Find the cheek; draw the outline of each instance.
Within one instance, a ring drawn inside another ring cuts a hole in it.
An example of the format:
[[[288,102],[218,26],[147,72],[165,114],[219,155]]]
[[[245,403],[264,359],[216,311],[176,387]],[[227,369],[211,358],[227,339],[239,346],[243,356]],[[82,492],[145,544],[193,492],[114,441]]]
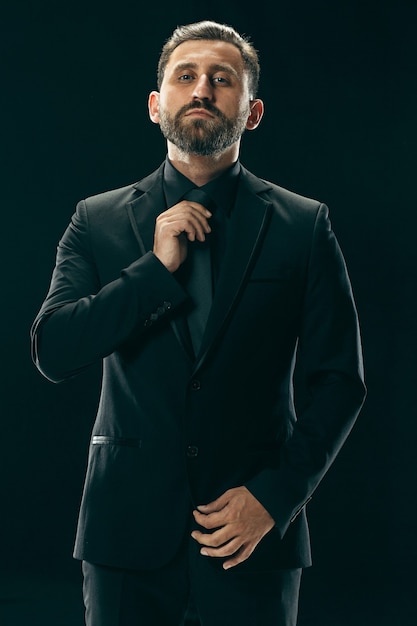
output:
[[[240,115],[247,118],[249,117],[251,112],[250,105],[249,101],[245,99],[242,99],[240,103]]]
[[[166,108],[166,107],[170,108],[177,103],[179,103],[187,101],[189,97],[188,91],[184,86],[182,89],[178,89],[168,88],[164,89],[160,94],[160,105]]]
[[[170,117],[174,117],[179,110],[185,103],[181,101],[174,95],[170,96],[172,97],[168,96],[164,97],[164,99],[160,100],[159,107],[159,113],[164,114]]]
[[[216,105],[223,109],[226,114],[230,117],[248,117],[250,113],[250,108],[248,100],[235,95],[236,96],[230,96],[226,99],[222,100],[220,97]]]

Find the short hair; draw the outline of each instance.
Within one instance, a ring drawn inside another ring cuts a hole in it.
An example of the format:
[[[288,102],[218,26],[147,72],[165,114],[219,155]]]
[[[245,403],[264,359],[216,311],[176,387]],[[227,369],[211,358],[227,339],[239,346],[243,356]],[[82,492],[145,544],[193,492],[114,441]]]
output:
[[[194,40],[215,40],[227,42],[232,44],[238,48],[240,52],[249,77],[249,89],[251,98],[255,98],[258,90],[260,69],[258,53],[247,36],[241,35],[231,26],[207,20],[177,27],[165,43],[162,49],[158,63],[157,80],[158,89],[160,89],[163,80],[166,67],[172,53],[179,45],[187,41]]]

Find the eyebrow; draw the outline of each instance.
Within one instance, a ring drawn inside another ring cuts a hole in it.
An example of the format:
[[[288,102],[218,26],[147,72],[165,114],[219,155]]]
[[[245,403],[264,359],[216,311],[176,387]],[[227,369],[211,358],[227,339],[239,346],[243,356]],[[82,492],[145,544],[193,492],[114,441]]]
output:
[[[222,71],[232,75],[239,79],[237,71],[230,65],[226,64],[212,64],[209,69],[213,72]],[[173,73],[174,73],[188,69],[194,69],[194,70],[198,69],[198,64],[193,62],[183,62],[177,64],[173,69]]]

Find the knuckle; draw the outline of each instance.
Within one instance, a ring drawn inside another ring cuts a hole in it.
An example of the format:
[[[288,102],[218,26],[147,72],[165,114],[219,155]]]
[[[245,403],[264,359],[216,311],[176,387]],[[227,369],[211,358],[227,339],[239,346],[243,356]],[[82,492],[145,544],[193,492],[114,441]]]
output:
[[[240,547],[240,543],[238,542],[231,542],[224,547],[227,548],[227,555],[233,555],[237,553],[239,551]]]
[[[205,520],[203,516],[202,518],[197,520],[200,525],[201,526],[206,529],[210,529],[209,522],[206,518]]]
[[[205,526],[207,529],[211,529],[216,528],[217,524],[218,525],[215,520],[206,519],[205,522]]]
[[[231,555],[235,552],[228,546],[223,546],[217,551],[217,555],[220,557],[226,557]]]
[[[211,538],[210,545],[216,548],[217,548],[221,547],[224,542],[218,537],[211,536]]]
[[[255,547],[256,546],[247,545],[242,551],[242,552],[241,556],[245,558],[243,559],[246,560],[249,558],[253,551]]]

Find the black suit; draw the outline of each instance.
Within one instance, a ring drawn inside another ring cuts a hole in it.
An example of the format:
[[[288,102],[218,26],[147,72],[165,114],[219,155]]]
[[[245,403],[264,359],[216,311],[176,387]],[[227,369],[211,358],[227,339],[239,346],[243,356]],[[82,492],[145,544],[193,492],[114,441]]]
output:
[[[305,506],[353,426],[364,397],[364,389],[357,318],[345,265],[329,223],[326,206],[259,179],[242,168],[226,254],[200,352],[195,360],[182,334],[180,319],[188,294],[152,253],[155,218],[165,209],[161,183],[163,167],[136,184],[82,201],[61,241],[51,287],[33,328],[33,355],[43,375],[56,382],[67,379],[94,362],[104,358],[102,395],[91,443],[90,456],[75,548],[76,558],[124,568],[158,568],[172,558],[188,529],[191,506],[210,502],[231,487],[246,485],[277,522],[242,568],[306,567],[311,561]],[[300,392],[295,420],[292,379],[296,351]]]

